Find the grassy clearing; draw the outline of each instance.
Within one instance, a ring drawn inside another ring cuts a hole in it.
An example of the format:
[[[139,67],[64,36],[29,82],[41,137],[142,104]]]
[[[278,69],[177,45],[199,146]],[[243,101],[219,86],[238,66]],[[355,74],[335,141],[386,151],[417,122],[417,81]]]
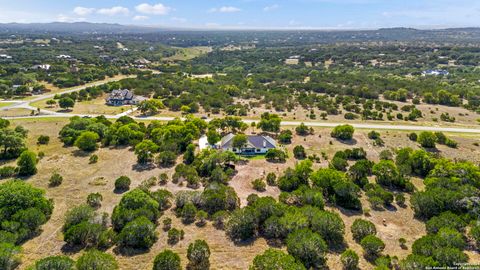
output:
[[[180,48],[176,48],[177,50],[176,54],[172,56],[164,58],[163,60],[166,61],[184,61],[189,60],[208,53],[212,51],[212,47],[204,46],[198,46],[196,47]]]
[[[14,104],[11,102],[0,102],[0,108],[8,106]]]
[[[1,110],[0,113],[0,117],[6,117],[23,116],[27,116],[31,115],[31,110],[30,110],[23,108],[13,108],[11,109]]]
[[[74,107],[71,112],[77,114],[98,114],[113,115],[118,114],[133,108],[132,106],[109,106],[105,104],[106,95],[88,101],[76,102]],[[60,112],[64,110],[57,106],[51,106],[46,104],[47,100],[43,100],[36,102],[32,103],[31,105],[43,109],[51,111]]]

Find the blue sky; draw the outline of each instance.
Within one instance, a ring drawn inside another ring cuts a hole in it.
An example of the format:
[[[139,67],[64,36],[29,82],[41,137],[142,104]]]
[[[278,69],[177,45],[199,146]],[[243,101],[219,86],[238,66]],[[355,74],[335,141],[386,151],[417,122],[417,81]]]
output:
[[[44,22],[59,21],[68,22],[81,21],[98,22],[190,28],[277,29],[362,29],[386,27],[406,27],[429,28],[480,26],[480,1],[476,0],[166,0],[149,2],[144,0],[122,0],[118,1],[104,0],[99,1],[87,0],[79,1],[61,0],[0,0],[0,22]]]

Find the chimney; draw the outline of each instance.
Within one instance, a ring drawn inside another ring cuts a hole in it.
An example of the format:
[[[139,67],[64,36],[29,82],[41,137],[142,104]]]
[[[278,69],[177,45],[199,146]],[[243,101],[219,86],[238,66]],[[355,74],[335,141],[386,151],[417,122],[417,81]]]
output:
[[[267,143],[265,139],[263,141],[263,148],[266,148],[266,143]]]

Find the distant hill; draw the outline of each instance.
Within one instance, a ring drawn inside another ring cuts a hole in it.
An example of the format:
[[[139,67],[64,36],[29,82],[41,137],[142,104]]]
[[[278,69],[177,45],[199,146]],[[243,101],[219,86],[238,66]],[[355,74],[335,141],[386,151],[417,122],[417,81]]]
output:
[[[74,23],[54,22],[52,23],[36,23],[24,24],[16,23],[0,24],[0,35],[10,35],[15,34],[40,37],[53,35],[68,36],[73,35],[77,38],[89,38],[95,34],[115,36],[117,39],[122,37],[141,35],[144,40],[159,42],[174,46],[222,46],[235,43],[245,43],[254,42],[259,46],[281,46],[315,44],[329,44],[339,42],[446,42],[458,44],[480,42],[480,28],[471,27],[467,28],[434,29],[430,30],[398,27],[394,28],[383,28],[375,30],[245,30],[226,30],[171,28],[100,23],[78,22]]]
[[[0,32],[5,32],[40,33],[100,33],[104,34],[129,33],[145,33],[158,31],[162,30],[160,28],[137,26],[124,25],[118,24],[100,23],[78,22],[71,23],[59,22],[53,22],[51,23],[31,23],[27,24],[17,23],[12,23],[0,24]]]

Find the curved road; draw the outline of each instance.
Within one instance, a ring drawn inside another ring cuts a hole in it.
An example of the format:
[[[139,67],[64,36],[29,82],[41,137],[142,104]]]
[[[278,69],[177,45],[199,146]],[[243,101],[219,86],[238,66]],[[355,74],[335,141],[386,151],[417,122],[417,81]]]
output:
[[[349,124],[358,129],[369,129],[413,131],[423,131],[465,133],[474,134],[480,134],[480,129],[474,128],[452,127],[436,127],[428,126],[406,125],[375,124],[361,123],[337,122],[304,121],[282,121],[281,126],[297,126],[303,123],[308,126],[315,127],[334,127],[343,124]],[[0,108],[0,110],[6,110],[14,108],[24,108],[32,110],[37,110],[37,108],[30,105],[31,103],[53,98],[57,94],[64,94],[82,90],[88,87],[101,85],[107,82],[97,82],[91,84],[77,87],[54,94],[41,95],[30,100],[16,101],[9,101],[13,104]],[[100,115],[91,115],[67,113],[61,113],[45,110],[40,110],[43,115],[27,116],[23,116],[3,117],[6,119],[21,119],[44,118],[68,118],[73,116],[90,117],[95,117]],[[152,120],[169,121],[174,119],[174,117],[131,117],[137,120]],[[106,118],[115,119],[130,114],[137,109],[132,109],[117,115],[105,115]],[[258,120],[246,119],[242,119],[245,123],[250,124],[253,122],[258,122]],[[206,119],[206,121],[210,121],[212,119]]]

